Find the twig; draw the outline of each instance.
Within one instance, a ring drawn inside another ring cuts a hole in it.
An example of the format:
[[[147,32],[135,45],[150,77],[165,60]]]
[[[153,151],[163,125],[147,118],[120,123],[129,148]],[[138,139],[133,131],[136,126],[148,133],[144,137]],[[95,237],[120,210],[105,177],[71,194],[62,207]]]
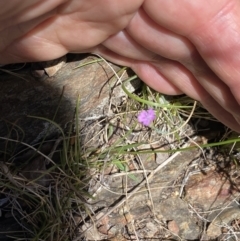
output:
[[[162,163],[155,169],[149,174],[147,175],[147,179],[145,178],[138,186],[133,189],[131,193],[130,192],[126,198],[126,196],[121,200],[114,206],[111,208],[103,215],[99,218],[95,220],[94,224],[90,226],[85,230],[77,237],[72,241],[79,241],[87,231],[89,231],[93,226],[94,225],[96,226],[103,218],[109,215],[114,211],[121,206],[130,198],[137,192],[146,184],[147,180],[150,182],[151,180],[157,172],[158,172],[164,167],[168,164],[180,154],[180,152],[177,152],[175,153]],[[189,141],[182,146],[182,148],[185,148],[189,146],[190,145]]]

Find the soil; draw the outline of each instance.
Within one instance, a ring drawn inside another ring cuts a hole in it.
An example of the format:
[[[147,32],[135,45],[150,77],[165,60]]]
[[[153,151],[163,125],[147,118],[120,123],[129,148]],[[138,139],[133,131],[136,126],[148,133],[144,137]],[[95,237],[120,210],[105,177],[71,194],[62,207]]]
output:
[[[92,219],[86,219],[84,223],[81,217],[76,217],[77,235],[71,240],[109,240],[114,241],[123,240],[238,240],[240,214],[239,203],[240,173],[238,151],[230,155],[226,151],[218,148],[207,148],[203,150],[197,149],[170,154],[161,152],[149,154],[129,155],[128,174],[112,165],[106,165],[101,174],[94,174],[87,191],[95,198],[86,200],[86,205],[92,212]],[[5,67],[1,72],[0,83],[0,97],[1,101],[0,116],[0,139],[1,163],[8,162],[9,158],[6,153],[19,153],[22,149],[21,141],[32,146],[44,138],[50,140],[59,136],[59,128],[47,120],[54,120],[65,131],[74,118],[76,103],[80,101],[79,120],[81,127],[82,145],[86,147],[96,146],[101,148],[105,143],[109,146],[122,134],[121,124],[116,119],[114,123],[115,129],[110,139],[100,135],[93,139],[94,133],[100,132],[105,123],[98,124],[100,119],[114,117],[114,109],[123,103],[126,97],[119,84],[113,78],[113,72],[105,62],[85,66],[84,68],[76,68],[80,65],[96,59],[94,56],[70,55],[54,62],[41,63],[28,65],[13,65]],[[0,198],[1,215],[0,220],[0,240],[13,240],[7,237],[11,233],[22,229],[15,217],[4,210],[11,205],[6,201],[6,196],[2,194]],[[194,135],[194,142],[201,144],[211,141],[226,130],[223,126],[204,120],[204,129],[208,130]],[[146,149],[163,150],[170,147],[169,143],[162,143],[157,135],[153,136],[154,144],[139,146],[141,150]],[[17,155],[14,159],[14,165],[20,165],[32,152],[25,152],[24,155]],[[46,170],[46,165],[38,166],[39,159],[26,171]],[[148,135],[148,129],[141,129],[132,135],[132,141],[142,135]],[[141,86],[141,81],[135,80],[128,89],[134,91]],[[40,150],[48,155],[52,149],[54,144],[47,144]],[[189,125],[186,129],[190,136],[197,132]],[[192,145],[191,139],[183,138],[182,145]],[[39,184],[45,186],[50,185],[46,180],[39,178]],[[120,67],[111,65],[115,71],[119,71]],[[102,162],[107,162],[107,158],[103,158]],[[31,180],[31,176],[24,176]],[[14,75],[8,72],[13,71]],[[18,140],[13,142],[8,140]]]

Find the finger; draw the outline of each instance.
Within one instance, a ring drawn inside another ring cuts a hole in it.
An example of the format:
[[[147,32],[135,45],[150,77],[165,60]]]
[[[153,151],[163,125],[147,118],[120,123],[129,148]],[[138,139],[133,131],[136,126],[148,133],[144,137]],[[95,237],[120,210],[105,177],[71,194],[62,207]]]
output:
[[[234,9],[230,8],[225,10],[224,16],[217,17],[215,21],[211,21],[211,23],[207,26],[206,26],[204,31],[193,32],[189,37],[197,47],[204,59],[216,74],[228,85],[236,100],[240,105],[240,96],[239,92],[240,86],[240,59],[238,54],[240,51],[240,15],[239,17],[240,6],[239,1],[236,1],[236,6],[234,6]]]
[[[130,22],[126,29],[126,31],[132,39],[139,44],[150,51],[166,58],[178,61],[184,59],[184,57],[189,58],[192,54],[196,52],[196,50],[192,43],[186,38],[167,29],[160,25],[156,23],[145,13],[143,9],[139,9],[139,11],[135,14],[133,18]]]
[[[9,38],[5,32],[2,37],[3,41],[0,42],[3,46],[0,49],[0,63],[10,63],[19,60],[19,62],[28,61],[43,61],[59,57],[68,52],[83,53],[98,45],[112,35],[124,29],[137,10],[142,5],[143,0],[127,1],[128,0],[118,1],[113,1],[109,0],[103,1],[94,0],[84,1],[68,1],[64,4],[54,9],[56,14],[50,18],[37,24],[32,30],[29,25],[33,26],[33,22],[30,22],[28,26],[23,25],[19,25],[12,29],[13,36]],[[26,35],[19,36],[19,32]],[[4,60],[6,56],[8,60]],[[33,9],[33,14],[36,9]],[[31,18],[29,15],[27,19]]]
[[[54,8],[56,12],[57,5],[58,6],[67,1],[68,0],[50,0],[46,1],[38,0],[30,0],[32,1],[24,0],[19,0],[11,1],[7,2],[2,0],[1,2],[0,0],[0,30],[2,30],[14,25],[31,20],[33,20],[54,10]]]
[[[202,0],[197,0],[193,1],[185,0],[180,1],[170,0],[167,1],[163,0],[144,0],[143,8],[150,18],[158,24],[174,32],[183,36],[187,36],[197,29],[205,30],[205,26],[212,24],[212,20],[217,19],[219,16],[224,15],[226,10],[228,11],[236,7],[236,5],[239,5],[239,2],[235,0],[218,0],[217,2],[213,0],[208,1],[203,4]]]
[[[155,50],[160,55],[164,54],[168,57],[171,57],[166,53],[166,49],[174,49],[176,41],[179,43],[176,58],[181,63],[189,70],[190,70],[195,77],[213,98],[226,110],[234,115],[239,115],[236,112],[239,108],[238,102],[234,99],[232,94],[228,87],[213,73],[202,59],[201,57],[189,43],[182,38],[178,39],[177,36],[172,37],[171,33],[167,32],[162,32],[158,33],[158,31],[152,32],[148,25],[146,23],[145,28],[149,35],[148,36],[150,40],[145,39],[145,47],[147,44],[147,47],[152,46],[156,44]],[[125,31],[123,31],[113,36],[104,42],[103,45],[112,51],[118,54],[131,59],[135,59],[145,61],[154,61],[160,64],[166,62],[164,59],[149,51],[148,51],[131,38]],[[163,38],[168,41],[164,42],[158,41],[161,43],[152,43],[151,40],[156,39],[160,39]],[[174,60],[174,53],[172,53],[172,57]],[[181,90],[186,93],[183,87]],[[183,66],[181,71],[185,71]],[[176,65],[173,60],[171,63]],[[142,41],[138,38],[136,39],[141,42]],[[142,23],[140,20],[138,23]],[[153,83],[151,86],[155,86]],[[182,50],[180,49],[182,46]],[[141,73],[143,74],[143,70]],[[240,119],[240,112],[239,117]]]
[[[240,125],[234,116],[221,106],[210,94],[201,86],[196,78],[192,74],[192,73],[185,68],[180,64],[176,62],[173,65],[172,61],[167,61],[160,64],[152,64],[164,75],[166,79],[167,79],[186,94],[192,98],[201,102],[204,107],[214,116],[220,121],[235,131],[240,132]],[[148,79],[144,81],[146,82],[152,81]]]
[[[95,49],[93,53],[95,53],[99,54],[110,61],[111,61],[116,64],[124,66],[127,66],[133,69],[142,80],[147,80],[147,84],[154,89],[162,93],[169,95],[176,95],[184,93],[181,91],[173,84],[161,74],[156,67],[147,62],[135,60],[133,59],[127,58],[121,55],[119,55],[106,48],[105,46],[100,46],[96,49]]]
[[[12,54],[14,50],[16,55],[20,54],[19,53],[18,50],[16,50],[14,46],[20,44],[22,36],[23,36],[29,32],[41,23],[45,21],[54,15],[54,11],[51,11],[38,17],[26,22],[20,23],[16,25],[11,26],[1,31],[0,32],[0,54],[1,52],[0,58],[0,62],[2,58],[4,61],[5,59],[6,63],[8,58],[12,58]],[[33,51],[32,46],[31,47],[32,48],[24,49],[27,52]],[[4,52],[9,54],[11,56],[3,56]],[[31,46],[29,44],[28,46],[29,48]],[[8,50],[6,49],[9,48]]]
[[[194,99],[200,101],[207,110],[211,113],[218,119],[227,126],[236,131],[240,133],[240,125],[233,116],[214,100],[197,81],[190,71],[180,64],[166,59],[160,63],[153,63],[141,61],[137,61],[126,58],[127,57],[120,56],[104,47],[99,47],[98,52],[111,61],[120,65],[128,66],[132,68],[141,78],[144,82],[154,89],[162,93],[171,95],[175,94],[179,94],[183,92]]]
[[[122,31],[110,37],[105,41],[101,44],[104,46],[108,49],[117,54],[127,58],[143,61],[147,61],[155,59],[158,55],[146,49],[142,46],[140,45],[134,40],[130,37],[126,31]]]
[[[191,1],[184,0],[180,2],[159,0],[148,0],[144,2],[143,8],[152,19],[157,23],[164,26],[170,30],[187,37],[197,48],[203,58],[211,68],[218,76],[230,89],[239,104],[240,104],[240,97],[239,93],[240,83],[239,79],[240,75],[240,59],[237,54],[240,50],[240,14],[240,2],[237,0],[230,0],[208,1],[203,4],[201,0]]]

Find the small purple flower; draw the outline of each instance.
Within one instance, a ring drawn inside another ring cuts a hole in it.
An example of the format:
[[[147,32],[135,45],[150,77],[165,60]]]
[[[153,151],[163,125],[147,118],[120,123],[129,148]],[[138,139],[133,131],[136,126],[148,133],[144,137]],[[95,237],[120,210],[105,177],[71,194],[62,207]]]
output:
[[[138,122],[146,126],[149,126],[151,123],[156,117],[155,111],[151,108],[150,109],[141,111],[138,115]]]

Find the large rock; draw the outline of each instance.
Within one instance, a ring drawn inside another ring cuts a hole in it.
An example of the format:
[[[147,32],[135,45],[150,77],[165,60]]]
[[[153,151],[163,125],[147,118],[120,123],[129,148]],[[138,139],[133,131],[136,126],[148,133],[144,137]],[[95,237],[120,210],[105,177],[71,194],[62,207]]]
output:
[[[5,66],[0,70],[1,74],[0,79],[0,100],[1,104],[0,111],[0,155],[1,169],[4,161],[11,162],[14,158],[15,164],[20,164],[28,162],[18,173],[29,180],[37,179],[37,183],[44,186],[48,186],[48,175],[41,175],[46,169],[46,159],[42,156],[35,156],[36,152],[30,149],[21,153],[23,147],[21,141],[31,145],[47,138],[52,140],[59,132],[60,127],[67,132],[69,122],[81,122],[81,129],[86,124],[91,127],[92,120],[97,120],[101,118],[112,116],[110,103],[117,105],[121,102],[122,97],[125,95],[121,88],[121,82],[114,75],[114,71],[118,72],[121,68],[112,64],[108,65],[105,61],[88,64],[86,63],[98,59],[93,56],[70,56],[67,63],[65,57],[59,60],[33,64],[25,66],[19,70],[13,69],[17,66]],[[0,239],[4,241],[11,240],[5,236],[14,231],[24,231],[20,224],[22,217],[17,217],[18,221],[11,216],[7,219],[5,214],[1,214],[0,226],[1,230]],[[46,142],[38,149],[46,155],[50,154],[54,143]],[[77,102],[79,102],[78,116],[75,119],[75,113]],[[139,87],[140,80],[133,82]],[[130,85],[128,87],[132,92],[135,88]],[[123,79],[127,78],[129,74],[125,73]],[[0,213],[3,205],[0,204]],[[54,121],[58,125],[53,125]]]
[[[51,124],[48,120],[56,122],[63,130],[69,122],[73,120],[76,104],[79,97],[79,119],[82,120],[88,118],[89,120],[107,116],[112,114],[109,107],[109,99],[112,103],[119,102],[124,94],[120,87],[120,83],[116,86],[117,79],[114,75],[112,68],[116,71],[120,71],[120,67],[110,64],[111,68],[104,61],[91,64],[83,65],[98,58],[92,56],[74,56],[66,65],[64,58],[57,62],[43,63],[25,67],[20,70],[11,72],[7,70],[2,70],[0,78],[0,100],[1,104],[0,113],[1,118],[0,125],[0,137],[10,138],[19,141],[23,140],[28,143],[36,142],[44,137],[57,132],[57,127]],[[0,150],[6,150],[9,146],[10,141],[1,140]],[[127,79],[127,74],[125,74],[123,79]],[[35,116],[43,119],[29,117]],[[139,79],[136,84],[139,86]]]

